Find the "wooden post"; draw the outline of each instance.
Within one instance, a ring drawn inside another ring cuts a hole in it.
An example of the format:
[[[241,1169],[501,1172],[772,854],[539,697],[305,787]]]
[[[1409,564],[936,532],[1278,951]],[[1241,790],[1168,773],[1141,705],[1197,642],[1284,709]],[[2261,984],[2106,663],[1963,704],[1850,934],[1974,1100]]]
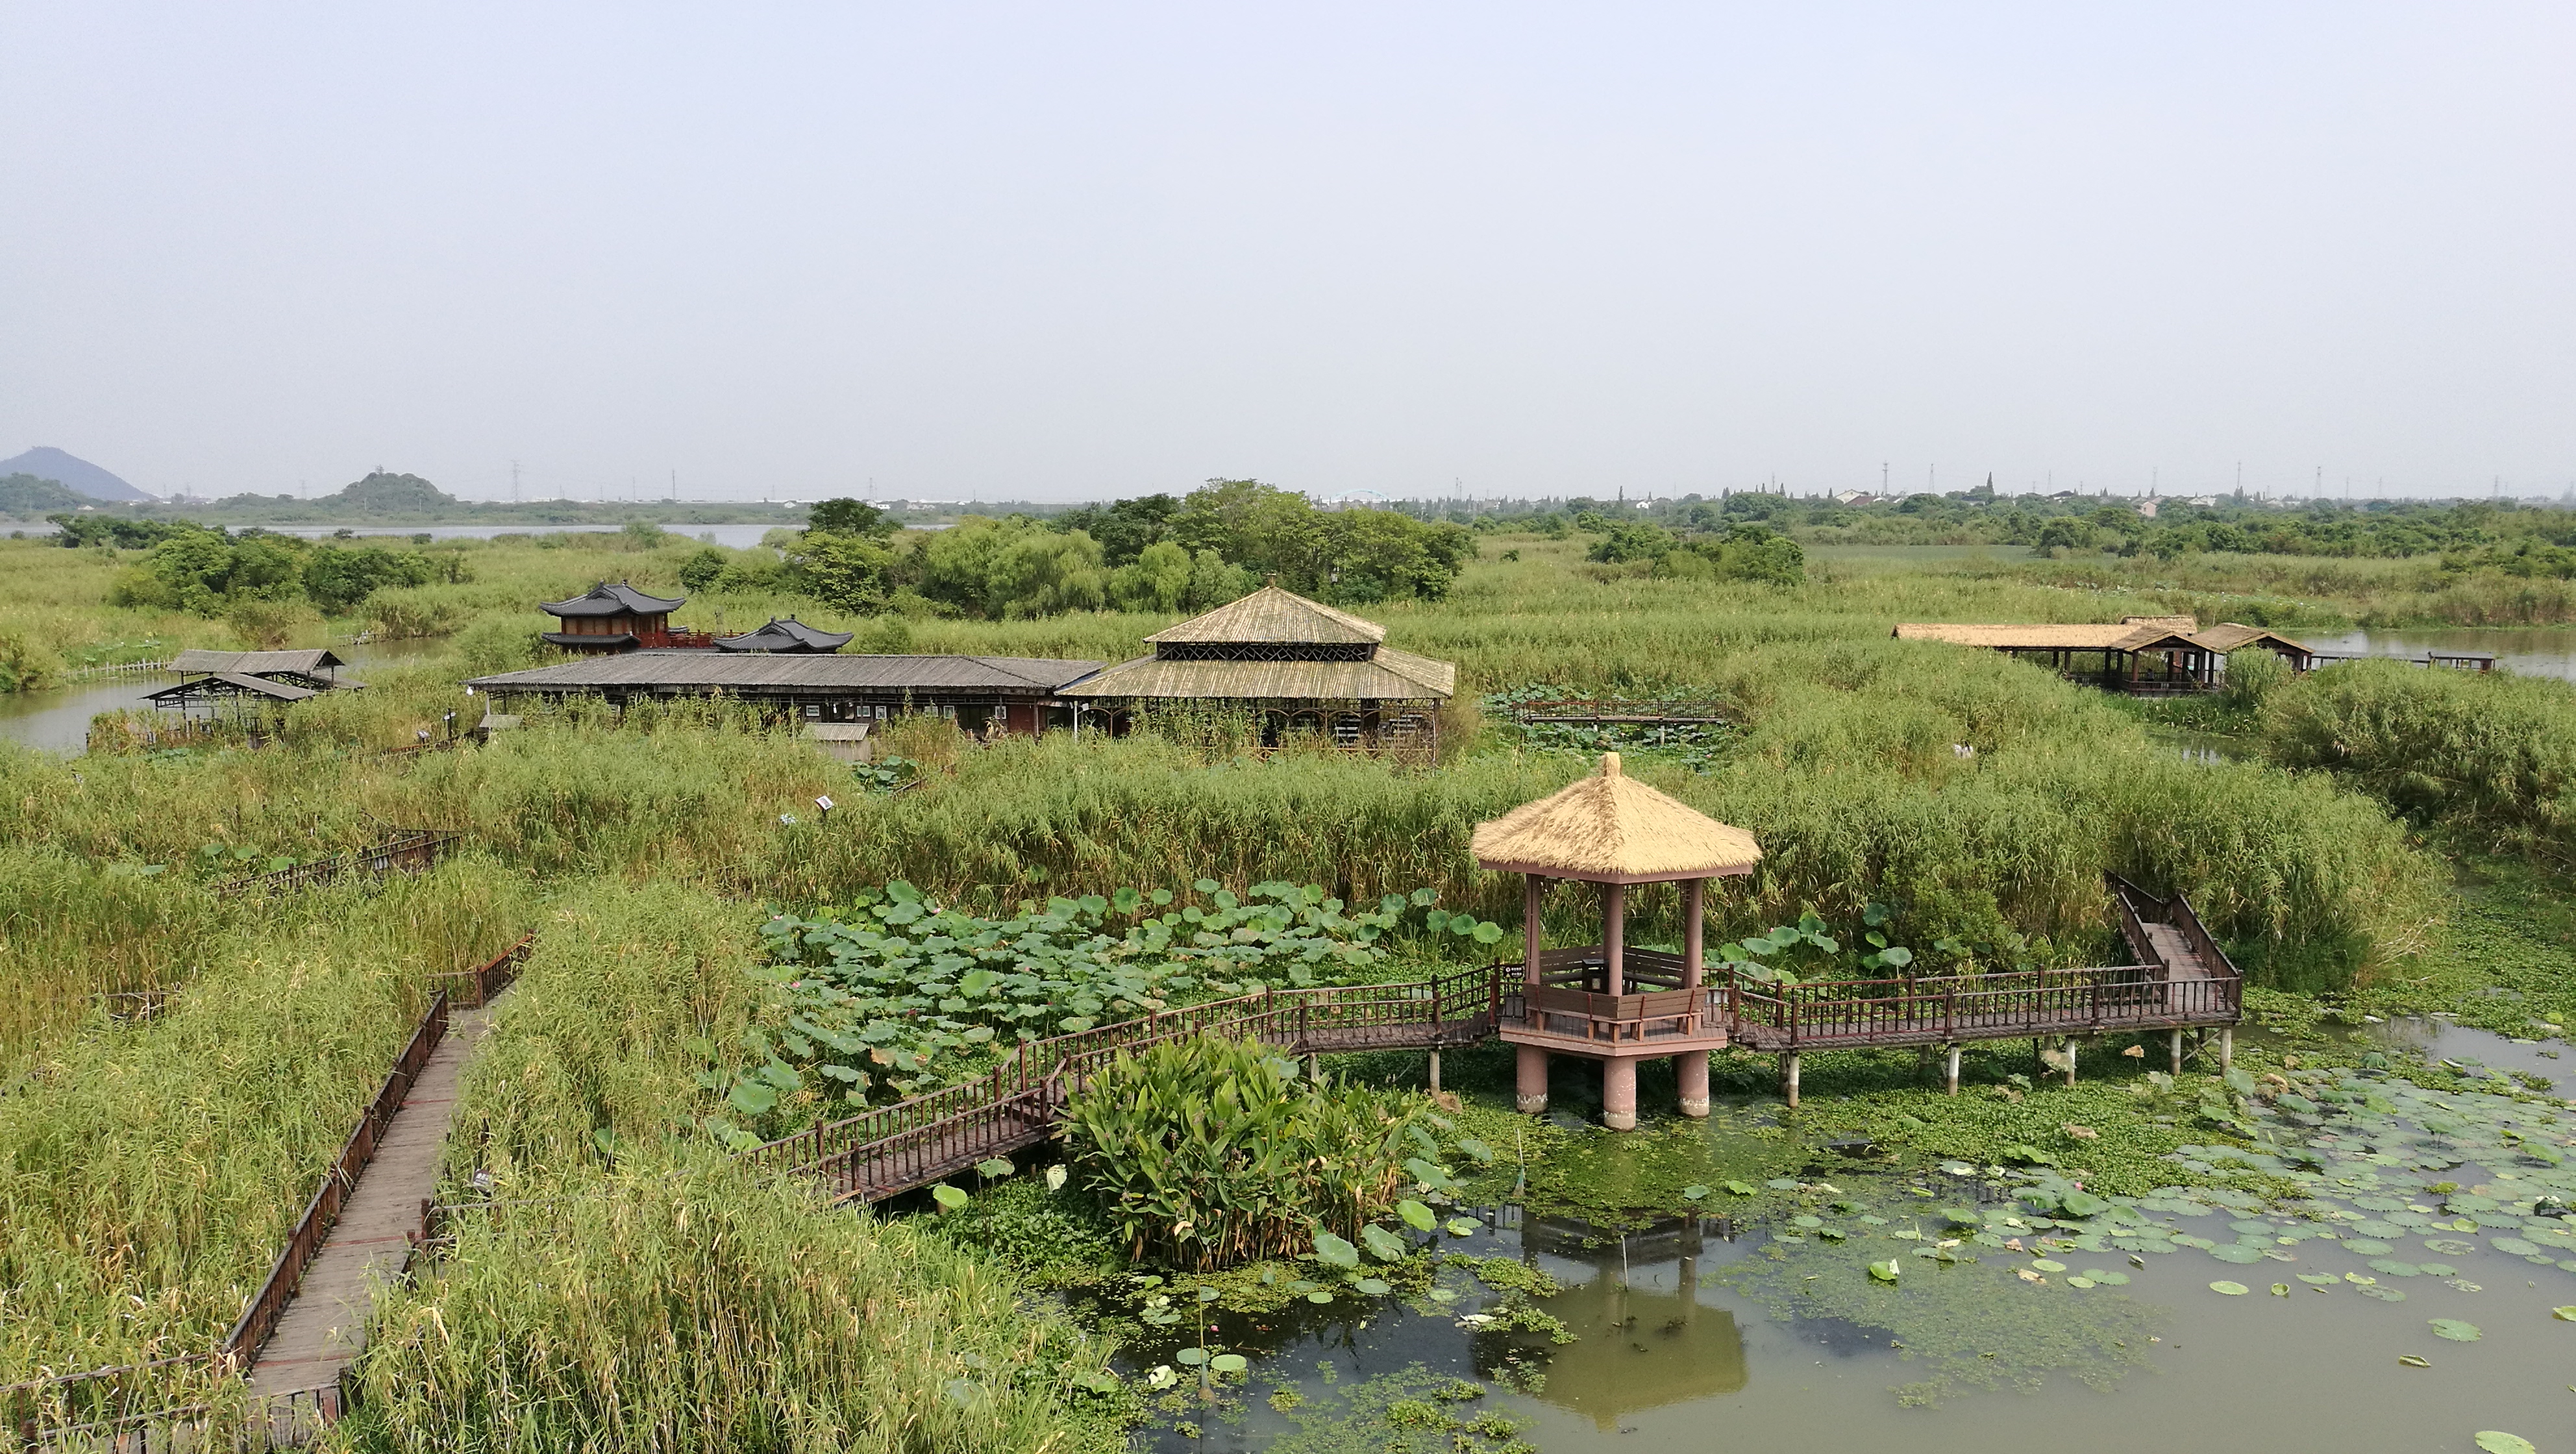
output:
[[[1543,938],[1542,924],[1544,880],[1535,873],[1525,875],[1525,956],[1524,975],[1525,985],[1535,987],[1541,984],[1541,961]]]
[[[1683,988],[1698,989],[1702,986],[1704,967],[1704,893],[1705,879],[1690,879],[1684,885],[1685,929],[1684,947]]]
[[[1618,883],[1604,884],[1604,952],[1607,994],[1616,997],[1623,994],[1624,928],[1625,886]]]
[[[1959,1092],[1960,1078],[1961,1046],[1953,1041],[1946,1048],[1946,1093],[1955,1097]]]
[[[1792,1050],[1782,1055],[1782,1082],[1784,1095],[1788,1108],[1795,1110],[1799,1104],[1800,1078],[1800,1054]]]
[[[2184,1030],[2177,1028],[2169,1032],[2169,1049],[2170,1073],[2177,1077],[2182,1074],[2184,1066]]]

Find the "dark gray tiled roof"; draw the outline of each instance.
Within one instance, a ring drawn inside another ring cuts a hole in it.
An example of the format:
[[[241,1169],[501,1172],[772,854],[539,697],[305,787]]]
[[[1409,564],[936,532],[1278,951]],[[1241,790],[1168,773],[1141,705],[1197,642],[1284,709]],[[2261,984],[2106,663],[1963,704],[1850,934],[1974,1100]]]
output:
[[[1049,695],[1101,668],[1097,661],[944,655],[874,655],[643,650],[470,679],[465,685],[496,692],[724,692],[772,696],[814,693],[989,692],[1007,695]]]
[[[834,652],[847,644],[855,633],[822,631],[790,617],[783,620],[774,618],[761,628],[738,636],[716,638],[717,649],[728,651],[789,651]]]
[[[687,597],[665,599],[647,595],[624,583],[600,582],[584,595],[560,602],[544,603],[540,609],[559,617],[582,617],[627,614],[647,615],[666,614],[685,604]]]

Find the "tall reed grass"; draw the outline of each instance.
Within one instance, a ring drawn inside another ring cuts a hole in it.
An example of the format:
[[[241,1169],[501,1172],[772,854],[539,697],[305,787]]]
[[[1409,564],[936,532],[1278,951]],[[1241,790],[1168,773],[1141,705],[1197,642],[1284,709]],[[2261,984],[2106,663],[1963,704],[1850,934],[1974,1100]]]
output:
[[[247,916],[204,941],[204,965],[152,1020],[115,1026],[94,1019],[29,1057],[25,1074],[0,1100],[0,1382],[209,1349],[233,1322],[426,1005],[429,975],[503,948],[528,919],[524,883],[485,860],[459,860],[417,879],[335,885]]]
[[[2533,853],[2564,866],[2576,862],[2576,691],[2556,680],[2419,668],[2396,662],[2363,660],[2316,672],[2272,698],[2261,728],[2267,753],[2285,767],[2322,770],[2423,822],[2448,826],[2499,850]]]
[[[453,1250],[383,1304],[362,1362],[359,1412],[331,1432],[334,1448],[371,1451],[654,1451],[658,1454],[756,1449],[816,1454],[969,1454],[1006,1450],[1056,1454],[1124,1448],[1124,1437],[1073,1380],[1099,1377],[1107,1350],[1057,1313],[1034,1309],[996,1265],[909,1225],[822,1207],[804,1187],[758,1180],[719,1159],[642,1155],[612,1171],[574,1165],[546,1179],[544,1201],[461,1215]]]

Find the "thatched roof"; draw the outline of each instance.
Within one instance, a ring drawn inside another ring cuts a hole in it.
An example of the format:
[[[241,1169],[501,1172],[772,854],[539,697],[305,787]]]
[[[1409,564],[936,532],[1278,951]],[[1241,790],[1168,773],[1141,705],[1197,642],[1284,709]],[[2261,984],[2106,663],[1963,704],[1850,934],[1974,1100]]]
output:
[[[190,647],[177,653],[169,665],[169,670],[180,673],[236,672],[251,675],[279,672],[314,674],[344,665],[341,659],[327,649],[260,651],[225,651]]]
[[[1240,701],[1296,700],[1321,702],[1448,699],[1455,691],[1456,665],[1378,646],[1365,661],[1184,660],[1144,657],[1114,666],[1064,691],[1065,696],[1111,699],[1198,699]]]
[[[2138,650],[2193,631],[2197,623],[2190,617],[2133,617],[2116,624],[2007,624],[1909,623],[1896,625],[1892,634],[1898,639],[1935,641],[2004,650]]]
[[[1149,643],[1341,643],[1375,643],[1383,641],[1386,628],[1273,586],[1144,638]]]
[[[1484,869],[1613,883],[1634,883],[1749,873],[1763,852],[1750,833],[1715,820],[1652,787],[1625,776],[1617,753],[1602,756],[1600,770],[1544,799],[1524,805],[1474,829],[1470,846]]]
[[[2285,649],[2302,657],[2313,653],[2303,644],[2267,629],[2235,623],[2223,623],[2193,634],[2193,640],[2205,648],[2223,654],[2251,645],[2260,645],[2277,650]]]

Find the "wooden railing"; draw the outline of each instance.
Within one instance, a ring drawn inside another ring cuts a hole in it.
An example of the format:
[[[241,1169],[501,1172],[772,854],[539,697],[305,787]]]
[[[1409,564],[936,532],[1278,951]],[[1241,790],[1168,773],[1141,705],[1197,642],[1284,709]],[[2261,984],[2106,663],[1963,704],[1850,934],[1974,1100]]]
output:
[[[743,1153],[752,1162],[822,1178],[838,1197],[872,1199],[925,1185],[982,1159],[1046,1139],[1069,1097],[1117,1056],[1200,1035],[1259,1039],[1295,1052],[1369,1048],[1428,1048],[1477,1042],[1490,1035],[1502,983],[1492,969],[1482,969],[1393,984],[1264,991],[1028,1043],[985,1077],[808,1129]]]
[[[224,1353],[244,1362],[252,1358],[293,1296],[303,1274],[322,1245],[345,1200],[375,1152],[379,1140],[444,1035],[448,1016],[448,997],[444,991],[435,994],[415,1033],[365,1111],[280,1251],[269,1276],[223,1342]]]
[[[418,829],[405,831],[379,845],[296,866],[227,881],[214,886],[219,899],[258,892],[280,892],[308,888],[356,871],[383,873],[398,870],[416,872],[432,867],[439,856],[458,840],[458,834],[442,830]]]
[[[532,948],[535,935],[531,932],[490,961],[473,969],[444,972],[433,977],[433,985],[448,986],[446,993],[451,1004],[472,1008],[484,1007],[514,980]]]

